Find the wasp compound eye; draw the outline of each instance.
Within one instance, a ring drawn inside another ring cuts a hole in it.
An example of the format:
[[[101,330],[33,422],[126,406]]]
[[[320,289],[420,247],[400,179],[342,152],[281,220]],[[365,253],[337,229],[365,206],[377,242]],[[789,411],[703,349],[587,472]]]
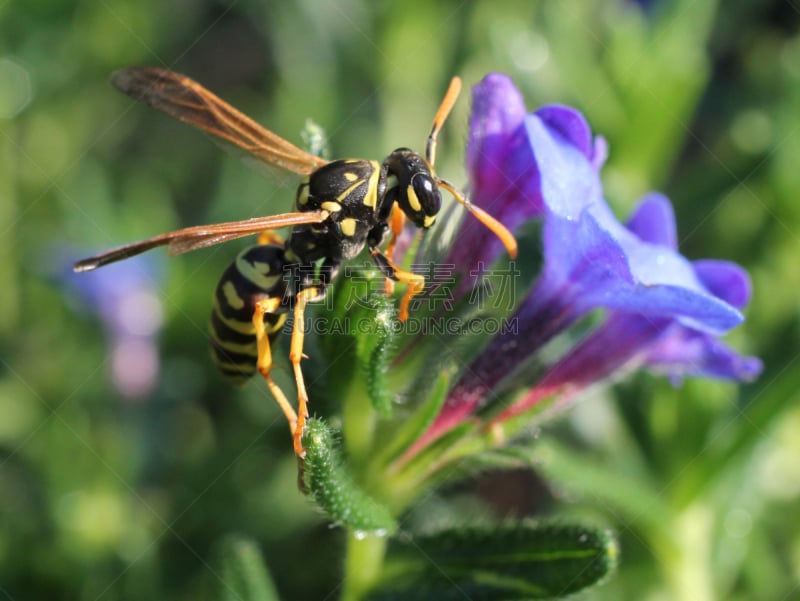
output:
[[[414,211],[419,213],[421,218],[425,221],[424,227],[429,227],[428,218],[435,217],[441,209],[442,200],[438,186],[432,177],[424,173],[418,173],[412,176],[408,192],[409,196],[409,204]]]

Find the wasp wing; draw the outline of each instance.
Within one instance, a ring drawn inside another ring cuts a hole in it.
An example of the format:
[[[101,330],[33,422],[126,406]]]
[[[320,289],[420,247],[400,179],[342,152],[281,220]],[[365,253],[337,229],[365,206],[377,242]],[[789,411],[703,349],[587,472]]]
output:
[[[309,174],[328,162],[304,151],[270,131],[248,117],[193,80],[181,74],[165,69],[150,67],[133,67],[117,71],[112,76],[112,84],[122,92],[178,119],[230,143],[266,164],[274,165],[298,174]]]
[[[298,225],[320,223],[330,215],[327,211],[309,211],[282,214],[203,226],[194,226],[159,235],[148,239],[119,247],[75,263],[73,268],[75,272],[91,271],[104,265],[131,257],[160,246],[168,246],[171,254],[178,254],[246,236],[260,233],[265,230]]]

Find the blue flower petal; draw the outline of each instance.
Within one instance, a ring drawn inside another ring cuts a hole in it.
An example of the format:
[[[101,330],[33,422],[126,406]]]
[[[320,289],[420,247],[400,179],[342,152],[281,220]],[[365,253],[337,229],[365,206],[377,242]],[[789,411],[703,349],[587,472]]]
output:
[[[529,296],[525,302],[532,302],[539,298],[552,295],[560,297],[564,305],[574,307],[574,312],[583,313],[610,300],[607,296],[612,284],[618,287],[625,283],[631,287],[635,282],[624,252],[607,229],[601,227],[589,212],[585,211],[576,219],[551,214],[546,221],[543,235],[545,254],[545,264],[537,292]]]
[[[641,240],[617,222],[604,202],[595,202],[575,220],[550,214],[546,219],[544,236],[545,246],[545,266],[542,278],[548,288],[561,295],[566,310],[580,315],[596,308],[606,308],[657,316],[669,316],[690,327],[713,333],[722,333],[738,325],[744,319],[739,311],[707,290],[697,276],[692,263],[666,246],[650,244]],[[543,187],[550,177],[543,172]],[[545,194],[549,206],[552,197]]]
[[[590,127],[583,115],[575,109],[564,105],[548,105],[537,110],[535,114],[550,131],[552,135],[558,134],[570,145],[577,149],[591,162],[594,156],[595,150]]]
[[[601,136],[595,136],[591,162],[593,168],[599,171],[606,162],[608,155],[608,145],[606,139]]]
[[[573,119],[571,128],[561,127],[557,130],[546,125],[537,113],[526,118],[526,126],[540,173],[542,192],[548,212],[545,218],[545,261],[544,276],[547,285],[562,295],[567,288],[573,293],[562,297],[566,305],[572,303],[571,311],[583,313],[598,307],[622,309],[656,315],[673,315],[685,320],[687,324],[714,332],[726,331],[741,322],[742,317],[736,310],[712,295],[698,279],[691,264],[674,250],[676,243],[674,215],[667,199],[659,195],[651,195],[645,199],[632,220],[634,231],[628,230],[618,222],[603,199],[598,175],[587,157],[589,133],[584,130],[582,119]],[[548,113],[574,116],[574,111],[561,110]],[[644,232],[645,239],[635,236],[638,231]],[[582,148],[569,142],[577,139]],[[565,131],[571,132],[568,138],[560,133]]]
[[[748,273],[737,264],[725,261],[708,259],[695,261],[693,267],[698,277],[705,287],[717,297],[737,308],[742,308],[748,304],[752,293],[751,283]]]
[[[496,73],[486,76],[480,83],[473,87],[472,96],[472,112],[470,118],[470,138],[467,147],[467,167],[471,175],[478,176],[500,175],[502,181],[507,175],[502,169],[504,160],[510,152],[509,142],[512,142],[527,113],[522,96],[507,76]]]
[[[677,233],[673,208],[669,200],[662,194],[653,192],[647,195],[642,199],[627,223],[627,228],[643,241],[653,244],[659,244],[674,250],[678,250]]]
[[[570,138],[562,136],[559,130],[554,130],[552,124],[544,121],[537,112],[528,116],[525,121],[528,138],[540,175],[541,195],[545,202],[547,214],[553,214],[568,219],[577,219],[585,208],[602,200],[602,191],[599,174],[581,148],[574,146]]]
[[[713,336],[685,328],[674,327],[647,350],[645,362],[650,369],[667,375],[675,383],[688,376],[699,376],[744,381],[752,381],[761,373],[763,366],[761,361],[755,357],[740,355],[724,343]]]

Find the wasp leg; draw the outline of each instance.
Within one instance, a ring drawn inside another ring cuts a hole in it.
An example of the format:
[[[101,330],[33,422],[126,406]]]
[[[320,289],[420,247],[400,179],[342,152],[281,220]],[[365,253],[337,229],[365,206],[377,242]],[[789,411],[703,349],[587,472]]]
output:
[[[323,289],[317,286],[313,286],[300,291],[295,298],[294,315],[294,321],[290,347],[290,353],[289,357],[293,367],[297,389],[298,399],[298,411],[296,427],[293,432],[294,436],[294,449],[297,456],[301,458],[305,456],[305,450],[302,445],[302,436],[308,414],[308,397],[300,364],[303,357],[303,350],[305,330],[304,313],[307,303],[323,295]]]
[[[393,255],[397,240],[405,224],[405,215],[396,202],[392,208],[389,222],[391,237],[384,254],[390,263],[393,261]],[[385,295],[390,296],[394,291],[394,280],[388,277],[385,280]]]
[[[370,253],[377,266],[386,278],[402,283],[407,284],[407,289],[401,301],[399,309],[399,319],[402,323],[407,320],[409,315],[408,307],[412,298],[416,295],[423,291],[425,282],[424,276],[408,271],[402,269],[397,266],[385,255],[378,248],[372,248]]]
[[[257,240],[257,245],[273,245],[284,246],[284,239],[273,230],[269,229],[262,231]]]
[[[281,299],[274,297],[268,297],[256,302],[252,320],[255,328],[257,343],[257,368],[265,380],[270,391],[286,417],[293,435],[297,429],[298,418],[297,414],[284,393],[271,377],[272,357],[269,337],[264,324],[264,315],[275,312],[281,306]]]

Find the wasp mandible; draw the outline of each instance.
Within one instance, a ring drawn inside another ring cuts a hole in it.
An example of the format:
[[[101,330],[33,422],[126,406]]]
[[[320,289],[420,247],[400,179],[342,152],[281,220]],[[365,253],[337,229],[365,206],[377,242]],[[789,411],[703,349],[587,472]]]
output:
[[[75,263],[75,272],[89,271],[164,245],[173,255],[259,233],[258,244],[241,252],[223,275],[215,291],[210,328],[211,343],[215,361],[224,375],[243,381],[259,371],[287,419],[293,436],[294,452],[301,458],[304,454],[301,440],[308,413],[308,397],[301,368],[304,339],[304,313],[307,303],[321,300],[344,262],[357,256],[365,247],[388,283],[397,282],[407,285],[399,307],[399,320],[407,320],[410,300],[424,289],[424,276],[397,267],[392,258],[395,241],[407,220],[425,231],[433,225],[442,203],[440,189],[446,190],[501,240],[512,258],[516,257],[517,243],[509,231],[488,213],[471,203],[457,187],[434,173],[437,135],[460,94],[461,80],[454,77],[435,115],[424,156],[408,148],[397,148],[383,160],[347,159],[327,161],[306,152],[268,130],[186,76],[162,68],[134,67],[114,72],[112,82],[116,88],[130,96],[236,146],[258,160],[304,176],[296,192],[296,212],[203,226],[189,227],[119,247]],[[297,389],[297,411],[271,376],[272,360],[271,345],[292,310],[294,319],[289,354]],[[283,242],[269,230],[291,226],[289,237]],[[380,248],[389,237],[385,253]]]

